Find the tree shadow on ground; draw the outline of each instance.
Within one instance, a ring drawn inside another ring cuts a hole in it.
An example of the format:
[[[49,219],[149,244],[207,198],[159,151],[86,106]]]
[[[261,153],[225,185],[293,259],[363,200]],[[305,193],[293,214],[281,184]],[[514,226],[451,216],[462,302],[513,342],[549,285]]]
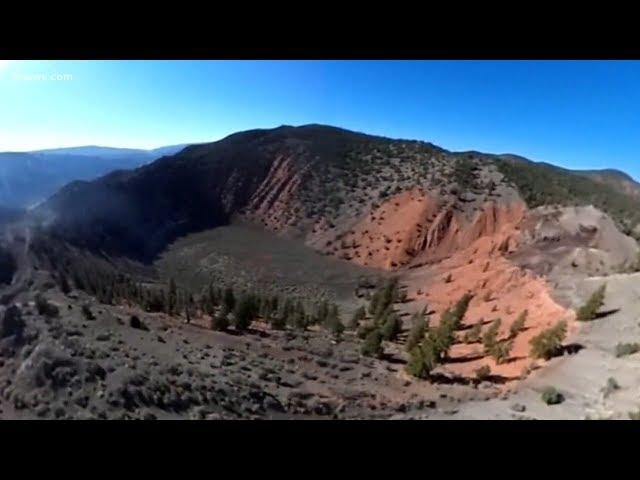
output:
[[[515,378],[507,377],[496,374],[492,374],[486,377],[482,381],[474,377],[452,376],[441,373],[432,373],[429,378],[432,383],[446,385],[464,385],[468,386],[473,385],[478,385],[484,381],[496,384],[504,384],[516,380]]]
[[[479,323],[482,327],[483,326],[493,323],[494,320],[482,320],[481,322],[477,322],[473,324],[467,324],[460,326],[461,327],[457,329],[457,331],[462,332],[472,329],[473,327]]]
[[[433,384],[454,385],[468,385],[472,384],[472,380],[468,378],[460,376],[451,376],[441,373],[432,373],[429,375],[429,379]]]
[[[527,359],[527,356],[514,356],[507,359],[502,363],[505,364],[509,364],[520,360],[524,360]]]
[[[517,380],[514,378],[507,377],[500,375],[496,374],[492,374],[487,377],[486,381],[497,384],[505,384],[512,381]]]
[[[468,355],[461,357],[448,358],[443,362],[446,364],[454,364],[465,363],[477,360],[479,360],[485,357],[485,355],[483,354],[470,354],[472,355]]]
[[[380,358],[380,359],[388,362],[389,363],[397,365],[401,364],[401,365],[406,363],[404,360],[391,354],[387,353],[383,353]]]
[[[594,319],[594,320],[604,318],[620,311],[620,308],[615,308],[613,309],[612,309],[601,311],[595,314]]]
[[[584,345],[582,345],[578,343],[572,343],[570,344],[564,345],[559,348],[556,356],[573,355],[585,348]]]
[[[258,336],[260,338],[270,338],[271,334],[268,332],[264,330],[260,329],[255,329],[251,328],[247,330],[247,334],[248,333]]]

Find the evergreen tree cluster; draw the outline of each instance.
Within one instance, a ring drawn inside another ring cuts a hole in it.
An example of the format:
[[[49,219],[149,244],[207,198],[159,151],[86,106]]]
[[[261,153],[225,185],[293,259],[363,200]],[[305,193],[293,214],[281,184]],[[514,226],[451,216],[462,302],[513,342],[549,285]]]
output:
[[[361,348],[361,353],[366,356],[380,357],[383,353],[382,340],[395,341],[401,332],[402,324],[399,316],[393,307],[393,303],[404,302],[407,293],[400,289],[397,278],[392,278],[374,292],[367,309],[372,318],[371,322],[362,323],[366,318],[366,312],[364,307],[359,308],[355,313],[351,323],[352,328],[357,328],[357,334],[364,342]]]
[[[443,312],[440,322],[436,327],[426,329],[426,334],[423,339],[412,348],[409,353],[410,357],[407,367],[407,372],[418,378],[427,378],[431,372],[437,366],[445,361],[451,347],[456,340],[455,332],[459,329],[468,308],[470,302],[473,297],[471,294],[467,293],[460,298],[453,307]]]
[[[82,290],[95,297],[100,303],[137,305],[147,312],[167,314],[171,316],[183,316],[188,323],[194,318],[209,317],[210,329],[225,330],[232,326],[238,331],[246,331],[254,320],[262,319],[274,329],[282,330],[288,327],[302,331],[316,324],[323,327],[339,338],[345,329],[337,305],[324,301],[312,304],[289,296],[265,295],[244,291],[238,291],[229,286],[223,287],[210,284],[198,294],[194,294],[178,286],[172,277],[164,287],[152,282],[143,282],[123,273],[110,263],[94,257],[78,257],[66,247],[53,241],[39,241],[33,248],[40,265],[52,271],[62,291],[67,295],[74,288]],[[90,312],[83,310],[85,316]]]
[[[484,353],[494,358],[497,364],[503,363],[508,359],[513,347],[513,337],[503,340],[498,340],[499,331],[502,321],[499,317],[490,326],[484,333],[482,336],[482,341],[484,349]]]

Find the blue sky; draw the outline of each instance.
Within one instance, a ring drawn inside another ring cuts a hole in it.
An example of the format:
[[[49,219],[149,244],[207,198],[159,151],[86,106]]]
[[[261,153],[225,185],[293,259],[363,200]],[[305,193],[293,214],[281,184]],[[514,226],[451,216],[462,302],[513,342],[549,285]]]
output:
[[[0,151],[23,150],[93,144],[112,146],[148,148],[171,144],[212,141],[239,130],[274,127],[283,124],[324,123],[385,136],[427,140],[451,150],[477,150],[495,153],[514,153],[572,168],[619,168],[640,179],[640,62],[625,61],[301,61],[34,61],[0,61]]]

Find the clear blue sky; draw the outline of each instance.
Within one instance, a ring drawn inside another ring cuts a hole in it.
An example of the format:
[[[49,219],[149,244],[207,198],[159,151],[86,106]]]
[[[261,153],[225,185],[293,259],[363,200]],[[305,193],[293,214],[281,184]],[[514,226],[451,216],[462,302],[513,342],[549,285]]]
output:
[[[640,62],[492,61],[218,61],[193,61],[0,62],[0,151],[22,150],[91,144],[147,148],[180,143],[214,141],[234,131],[290,124],[323,123],[386,136],[427,140],[451,150],[477,150],[496,153],[510,152],[572,168],[619,168],[640,179]],[[50,74],[72,74],[72,79],[50,79]]]

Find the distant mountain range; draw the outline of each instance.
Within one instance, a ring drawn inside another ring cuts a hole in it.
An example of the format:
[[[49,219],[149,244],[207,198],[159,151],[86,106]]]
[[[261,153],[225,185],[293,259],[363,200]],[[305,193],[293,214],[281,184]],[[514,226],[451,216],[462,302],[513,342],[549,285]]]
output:
[[[85,146],[24,152],[8,152],[0,153],[0,206],[12,208],[28,208],[44,200],[68,183],[74,180],[92,180],[115,170],[132,169],[151,162],[163,156],[172,155],[183,149],[187,145],[173,145],[149,150],[103,147],[97,146]]]

